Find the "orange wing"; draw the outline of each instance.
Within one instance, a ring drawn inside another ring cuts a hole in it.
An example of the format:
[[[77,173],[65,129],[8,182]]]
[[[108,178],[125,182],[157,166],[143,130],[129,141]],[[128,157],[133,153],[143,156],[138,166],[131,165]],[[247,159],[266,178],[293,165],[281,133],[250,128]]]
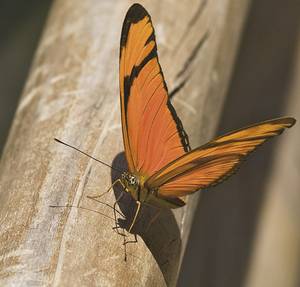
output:
[[[189,148],[188,140],[181,123],[175,112],[169,100],[167,89],[158,59],[154,31],[150,16],[144,8],[138,4],[134,4],[128,11],[123,24],[121,39],[120,58],[120,84],[122,127],[126,158],[128,163],[129,171],[133,173],[138,173],[146,177],[150,176],[175,159],[183,155]]]
[[[178,197],[186,195],[207,187],[218,184],[232,174],[249,153],[253,151],[268,139],[282,133],[284,129],[294,125],[296,119],[290,118],[280,118],[264,122],[229,133],[214,140],[186,154],[175,160],[150,177],[145,184],[150,190],[156,189],[159,196],[167,197]]]

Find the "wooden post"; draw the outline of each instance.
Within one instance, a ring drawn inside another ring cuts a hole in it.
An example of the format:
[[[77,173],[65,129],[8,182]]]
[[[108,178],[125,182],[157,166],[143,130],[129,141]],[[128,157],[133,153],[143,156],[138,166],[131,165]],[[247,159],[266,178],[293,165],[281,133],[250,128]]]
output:
[[[111,229],[114,225],[113,212],[109,206],[87,199],[87,195],[99,194],[107,189],[116,175],[106,167],[54,141],[55,136],[110,164],[117,166],[124,164],[123,146],[120,125],[118,78],[118,60],[121,26],[126,12],[132,2],[126,1],[101,1],[55,0],[13,123],[0,165],[0,218],[1,222],[0,247],[0,285],[75,286],[175,286],[178,270],[187,239],[198,195],[189,198],[187,206],[173,213],[167,211],[148,231],[141,232],[137,244],[126,244],[127,262],[124,261],[124,238]],[[244,20],[248,7],[248,1],[227,0],[216,2],[193,0],[174,3],[163,1],[140,1],[152,16],[157,38],[160,61],[178,113],[189,135],[192,146],[197,146],[213,136],[228,84]],[[100,199],[112,206],[117,189]],[[120,209],[127,215],[128,207],[124,202],[120,202]],[[50,208],[51,205],[72,207]]]

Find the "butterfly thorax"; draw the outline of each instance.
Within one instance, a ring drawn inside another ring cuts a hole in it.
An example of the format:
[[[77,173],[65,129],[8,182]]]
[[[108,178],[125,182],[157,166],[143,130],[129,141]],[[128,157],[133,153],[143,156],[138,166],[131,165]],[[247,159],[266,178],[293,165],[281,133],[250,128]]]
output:
[[[173,198],[166,198],[159,196],[159,189],[152,189],[148,187],[146,181],[146,177],[142,175],[129,173],[128,172],[124,172],[121,177],[121,180],[127,193],[128,191],[135,200],[145,204],[159,208],[177,208],[185,205],[185,202],[180,199],[175,197]]]
[[[148,189],[144,186],[145,181],[145,177],[138,175],[126,172],[124,172],[121,177],[121,180],[125,187],[126,191],[130,193],[133,198],[137,201],[143,202],[147,200],[149,193]]]

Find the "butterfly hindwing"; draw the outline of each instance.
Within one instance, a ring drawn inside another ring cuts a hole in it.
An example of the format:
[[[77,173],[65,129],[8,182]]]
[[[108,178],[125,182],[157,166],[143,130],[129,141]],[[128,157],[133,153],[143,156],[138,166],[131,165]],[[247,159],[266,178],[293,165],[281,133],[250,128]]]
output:
[[[175,159],[185,154],[189,147],[187,137],[177,116],[169,100],[167,89],[158,59],[154,30],[150,16],[144,8],[138,4],[134,4],[128,11],[123,24],[121,39],[120,58],[120,88],[123,137],[126,157],[130,173],[137,173],[141,174],[147,178]]]
[[[231,175],[239,166],[245,157],[268,139],[282,133],[285,128],[288,128],[295,124],[295,119],[291,118],[279,118],[254,125],[229,133],[214,140],[184,155],[170,163],[149,178],[145,183],[150,190],[158,190],[158,195],[164,197],[180,197],[210,186],[215,185]]]

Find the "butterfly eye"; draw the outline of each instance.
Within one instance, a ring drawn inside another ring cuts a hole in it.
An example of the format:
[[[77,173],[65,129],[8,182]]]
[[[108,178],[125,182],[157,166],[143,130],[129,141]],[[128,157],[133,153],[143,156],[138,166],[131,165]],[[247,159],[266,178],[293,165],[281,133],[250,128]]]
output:
[[[137,180],[136,177],[131,175],[128,180],[129,184],[132,185],[136,185],[137,184]]]

